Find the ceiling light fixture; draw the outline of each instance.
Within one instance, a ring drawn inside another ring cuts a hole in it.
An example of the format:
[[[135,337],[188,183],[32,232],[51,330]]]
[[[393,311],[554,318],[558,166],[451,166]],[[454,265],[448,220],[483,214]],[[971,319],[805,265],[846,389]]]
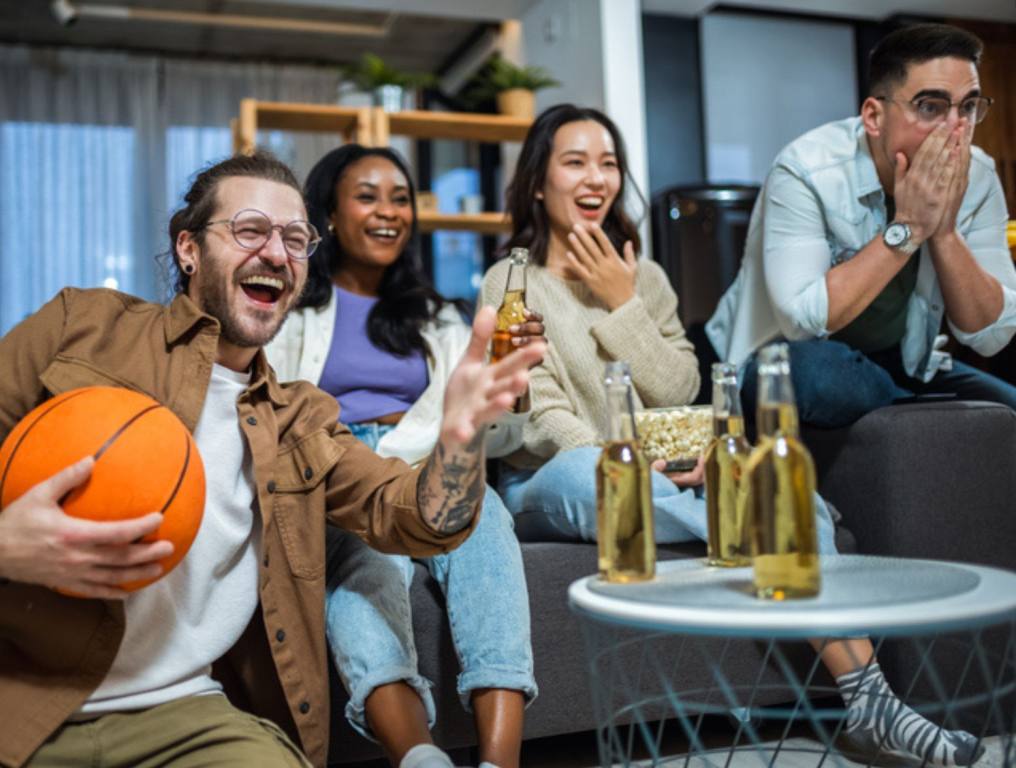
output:
[[[68,0],[51,0],[52,13],[61,24],[68,26],[85,17],[124,21],[140,21],[251,29],[333,35],[338,36],[383,37],[387,36],[397,14],[389,12],[382,24],[365,24],[229,14],[217,14],[145,8],[137,8],[121,5],[86,3],[73,3]]]

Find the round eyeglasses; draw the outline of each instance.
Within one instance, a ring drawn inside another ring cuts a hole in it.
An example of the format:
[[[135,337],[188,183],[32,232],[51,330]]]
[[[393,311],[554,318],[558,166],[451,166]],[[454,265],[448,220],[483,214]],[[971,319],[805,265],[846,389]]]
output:
[[[928,125],[936,124],[946,119],[952,107],[957,106],[959,117],[965,118],[972,124],[980,123],[985,117],[993,103],[993,98],[981,96],[972,96],[953,103],[948,98],[936,96],[920,96],[908,101],[897,100],[884,96],[876,96],[877,100],[892,102],[905,107],[922,123]]]
[[[244,249],[253,251],[261,248],[270,240],[273,230],[278,230],[284,247],[290,258],[297,260],[305,260],[313,254],[320,242],[321,238],[315,227],[309,222],[304,220],[294,220],[285,225],[273,224],[267,214],[255,209],[243,209],[235,214],[231,219],[209,221],[202,228],[217,224],[228,224],[235,242]]]

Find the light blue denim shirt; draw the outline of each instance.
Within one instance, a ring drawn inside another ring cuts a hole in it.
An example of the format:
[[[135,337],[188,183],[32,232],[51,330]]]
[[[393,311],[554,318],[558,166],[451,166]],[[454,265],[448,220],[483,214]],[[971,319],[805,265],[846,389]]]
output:
[[[779,153],[753,210],[741,270],[705,328],[720,358],[741,365],[760,346],[781,335],[790,340],[827,337],[828,297],[824,275],[833,266],[849,259],[884,231],[886,224],[885,198],[859,116],[823,125],[795,140]],[[993,323],[971,334],[948,324],[957,341],[988,357],[1003,349],[1016,332],[1016,273],[1005,239],[1007,215],[1002,189],[991,158],[973,146],[968,187],[957,218],[957,228],[978,263],[1003,286],[1003,310]],[[929,382],[937,370],[951,368],[951,357],[940,349],[946,338],[939,335],[944,311],[942,292],[928,249],[922,246],[916,287],[908,302],[905,334],[901,344],[904,367],[909,375]]]

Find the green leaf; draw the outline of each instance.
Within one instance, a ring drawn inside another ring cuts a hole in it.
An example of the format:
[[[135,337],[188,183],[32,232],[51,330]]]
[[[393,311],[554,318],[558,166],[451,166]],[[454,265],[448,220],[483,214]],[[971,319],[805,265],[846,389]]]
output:
[[[559,86],[560,82],[555,79],[543,68],[534,66],[524,67],[516,66],[499,55],[495,55],[491,60],[480,83],[488,90],[495,94],[503,91],[518,88],[534,91],[549,87]]]
[[[408,73],[400,71],[389,65],[378,55],[366,52],[358,63],[344,67],[342,71],[343,77],[352,82],[361,90],[370,92],[383,85],[395,85],[410,89],[420,87],[427,87],[433,85],[436,80],[432,74],[426,73]]]

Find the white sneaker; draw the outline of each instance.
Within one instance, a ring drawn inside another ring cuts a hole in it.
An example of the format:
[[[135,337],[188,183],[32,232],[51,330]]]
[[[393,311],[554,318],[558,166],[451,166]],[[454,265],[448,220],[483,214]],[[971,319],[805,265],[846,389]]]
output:
[[[433,744],[418,744],[408,751],[399,764],[399,768],[455,768],[448,754]]]

